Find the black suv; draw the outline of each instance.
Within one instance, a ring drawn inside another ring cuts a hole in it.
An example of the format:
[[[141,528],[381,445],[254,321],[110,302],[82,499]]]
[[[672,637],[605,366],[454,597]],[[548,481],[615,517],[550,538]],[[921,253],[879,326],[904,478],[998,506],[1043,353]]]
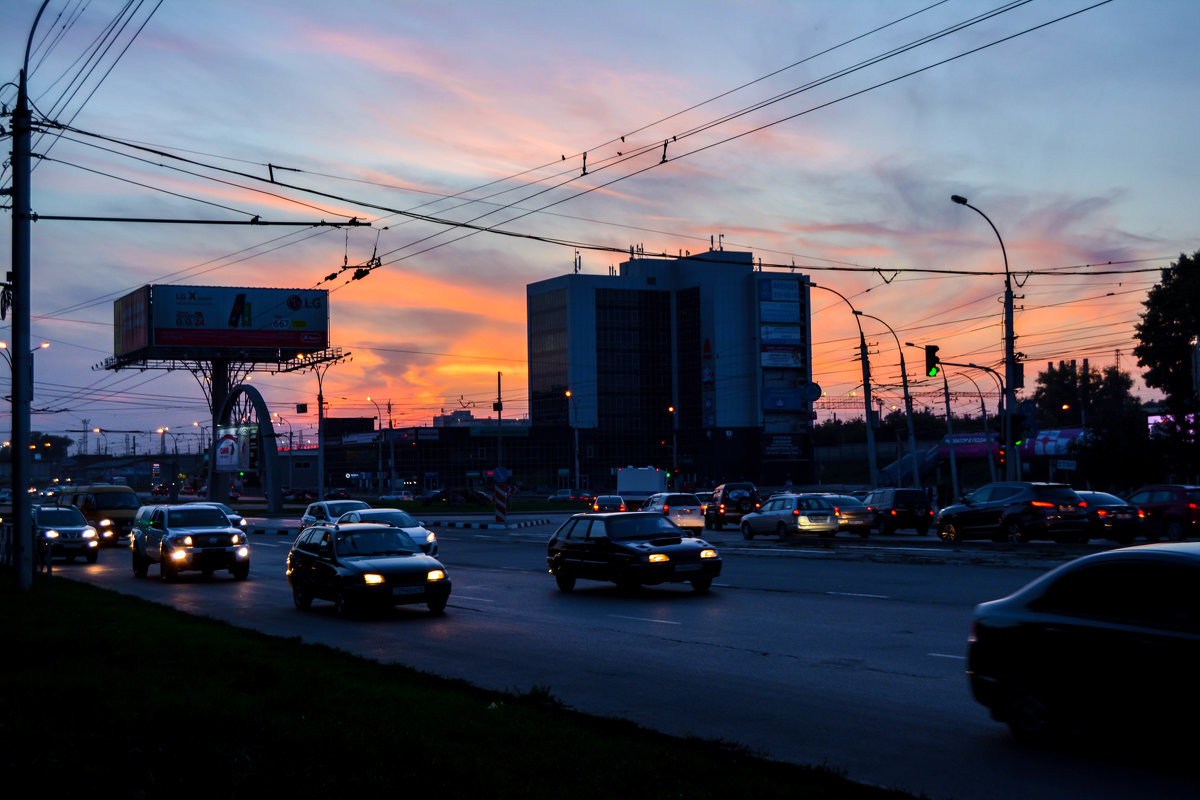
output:
[[[987,484],[940,511],[937,517],[937,530],[943,541],[953,542],[968,538],[990,538],[994,541],[1027,541],[1031,539],[1052,539],[1059,542],[1082,542],[1088,539],[1088,521],[1086,507],[1082,499],[1067,484],[1024,482],[999,482]]]
[[[195,504],[143,506],[138,510],[130,543],[134,575],[139,578],[145,577],[151,564],[158,563],[163,581],[173,581],[184,570],[202,571],[206,576],[217,570],[228,570],[235,580],[245,580],[249,573],[249,550],[246,534],[232,526],[224,512],[214,505]]]
[[[910,488],[881,488],[872,491],[863,499],[863,503],[871,510],[874,518],[874,526],[881,534],[889,535],[902,528],[915,529],[919,535],[928,535],[934,521],[934,511],[929,498],[923,490]]]
[[[720,530],[725,522],[739,523],[744,515],[759,510],[761,506],[760,496],[754,484],[748,482],[725,483],[715,489],[711,500],[706,507],[705,516],[705,528]]]

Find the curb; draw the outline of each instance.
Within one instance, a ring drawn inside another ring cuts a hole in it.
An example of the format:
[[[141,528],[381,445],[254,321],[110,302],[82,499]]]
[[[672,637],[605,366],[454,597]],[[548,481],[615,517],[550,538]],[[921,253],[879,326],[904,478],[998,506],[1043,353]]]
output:
[[[534,520],[525,520],[518,522],[503,523],[491,522],[454,522],[430,521],[428,527],[439,527],[473,529],[491,529],[506,530],[537,526],[551,523],[549,519],[536,519]]]

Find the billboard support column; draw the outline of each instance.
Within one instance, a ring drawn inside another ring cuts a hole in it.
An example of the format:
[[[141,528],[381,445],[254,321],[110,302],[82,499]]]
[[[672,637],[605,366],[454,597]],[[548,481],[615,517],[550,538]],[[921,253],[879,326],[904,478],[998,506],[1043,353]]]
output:
[[[215,470],[216,456],[216,443],[221,422],[220,415],[229,395],[229,359],[213,359],[212,364],[210,381],[212,427],[213,437],[210,446],[210,455],[208,469],[208,499],[225,502],[228,494],[228,475]],[[218,480],[223,484],[218,486]]]

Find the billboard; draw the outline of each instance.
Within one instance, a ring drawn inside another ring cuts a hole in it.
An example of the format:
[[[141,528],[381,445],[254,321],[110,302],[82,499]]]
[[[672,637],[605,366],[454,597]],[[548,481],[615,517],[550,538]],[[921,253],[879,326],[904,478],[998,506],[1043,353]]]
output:
[[[319,351],[328,348],[328,290],[172,285],[149,285],[134,291],[114,302],[114,356],[125,359],[150,358],[180,358],[203,359],[232,356],[245,360],[271,360],[292,358],[299,354]]]

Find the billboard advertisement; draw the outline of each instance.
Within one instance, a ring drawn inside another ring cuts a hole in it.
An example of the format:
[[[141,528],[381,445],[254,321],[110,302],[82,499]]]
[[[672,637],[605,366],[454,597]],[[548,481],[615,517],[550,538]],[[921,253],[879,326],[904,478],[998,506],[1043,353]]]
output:
[[[219,427],[214,459],[214,468],[216,472],[227,473],[246,471],[250,468],[251,441],[257,436],[258,430],[256,425],[238,425],[240,426]]]
[[[267,360],[326,349],[328,344],[328,290],[174,285],[150,285],[139,289],[114,302],[114,355],[118,357],[173,358],[203,358],[228,353],[250,360],[259,357]]]

